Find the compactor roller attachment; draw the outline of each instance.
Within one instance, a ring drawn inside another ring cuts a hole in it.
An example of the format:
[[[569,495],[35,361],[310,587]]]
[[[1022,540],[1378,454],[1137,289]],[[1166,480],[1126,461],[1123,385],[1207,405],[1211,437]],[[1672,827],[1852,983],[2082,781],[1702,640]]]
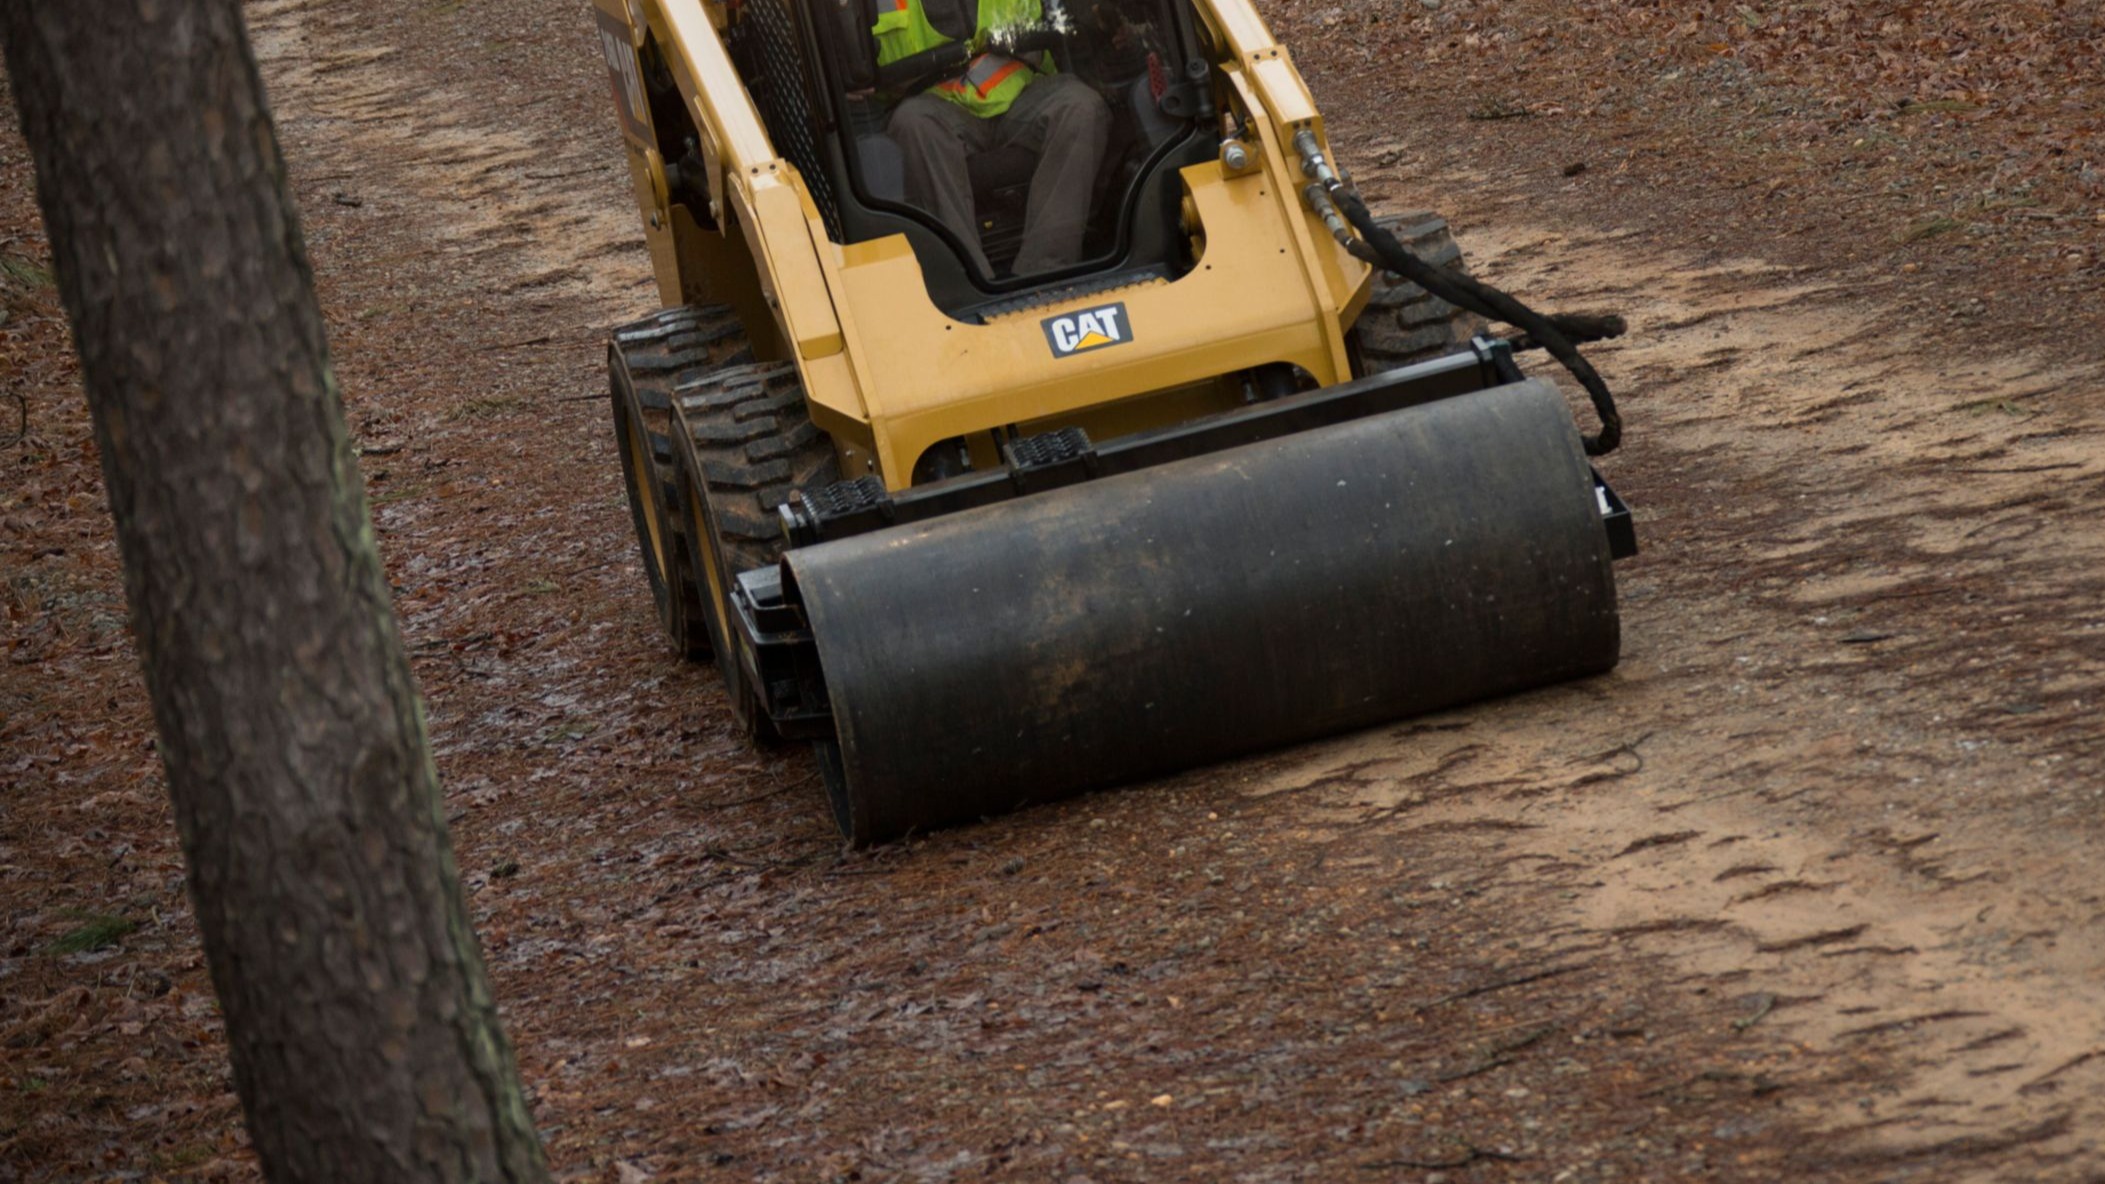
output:
[[[1113,476],[960,513],[790,550],[785,574],[808,619],[836,729],[838,752],[824,752],[836,816],[853,841],[871,842],[1074,793],[1611,669],[1620,647],[1609,538],[1581,440],[1556,389],[1526,380]]]

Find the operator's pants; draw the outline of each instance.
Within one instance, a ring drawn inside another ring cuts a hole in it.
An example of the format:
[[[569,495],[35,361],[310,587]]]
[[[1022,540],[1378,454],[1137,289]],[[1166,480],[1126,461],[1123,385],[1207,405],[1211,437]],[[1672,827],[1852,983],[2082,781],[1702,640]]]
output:
[[[983,275],[993,275],[981,243],[967,165],[968,156],[1017,144],[1039,155],[1029,188],[1021,246],[1012,266],[1014,274],[1025,275],[1070,265],[1079,260],[1096,175],[1108,142],[1111,118],[1107,105],[1092,87],[1070,75],[1035,77],[1003,115],[983,119],[946,100],[924,92],[902,101],[889,121],[888,132],[903,152],[907,200],[932,213],[958,237]]]

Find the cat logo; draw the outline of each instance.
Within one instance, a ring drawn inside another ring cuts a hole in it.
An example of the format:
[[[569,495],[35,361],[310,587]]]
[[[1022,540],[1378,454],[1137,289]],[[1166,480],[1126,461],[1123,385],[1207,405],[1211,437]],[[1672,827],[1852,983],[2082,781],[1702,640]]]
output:
[[[1062,358],[1127,342],[1131,337],[1124,304],[1120,302],[1074,313],[1048,318],[1041,323],[1055,358]]]

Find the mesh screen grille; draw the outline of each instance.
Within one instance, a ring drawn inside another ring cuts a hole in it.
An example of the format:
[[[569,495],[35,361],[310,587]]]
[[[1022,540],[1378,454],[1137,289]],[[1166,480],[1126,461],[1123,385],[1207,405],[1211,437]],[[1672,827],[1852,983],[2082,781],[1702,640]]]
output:
[[[824,221],[830,238],[837,243],[844,240],[837,203],[820,154],[789,0],[747,0],[741,7],[741,18],[731,28],[730,49],[776,150],[798,170]]]

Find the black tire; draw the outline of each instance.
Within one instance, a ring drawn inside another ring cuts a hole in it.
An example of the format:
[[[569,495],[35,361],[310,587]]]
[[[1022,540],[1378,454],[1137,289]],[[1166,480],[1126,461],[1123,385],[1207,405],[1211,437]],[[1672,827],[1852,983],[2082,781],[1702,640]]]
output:
[[[1392,273],[1384,272],[1376,277],[1374,293],[1346,339],[1354,362],[1354,377],[1364,377],[1457,352],[1485,327],[1483,320],[1454,306]],[[1429,264],[1467,274],[1461,252],[1445,220],[1428,212],[1382,215],[1377,221],[1401,240],[1412,252]]]
[[[735,641],[728,590],[738,573],[777,563],[787,545],[777,511],[794,490],[830,484],[840,478],[832,441],[812,423],[797,370],[791,362],[729,366],[680,385],[674,399],[678,439],[680,504],[686,535],[696,541],[697,582],[703,617],[734,718],[749,737],[769,735],[757,692],[751,684]]]
[[[696,582],[693,549],[678,511],[677,454],[672,433],[671,400],[679,382],[707,373],[721,366],[751,360],[744,333],[729,307],[692,306],[669,309],[616,330],[609,345],[610,400],[618,451],[634,527],[659,620],[674,652],[694,661],[710,656],[709,641]]]

